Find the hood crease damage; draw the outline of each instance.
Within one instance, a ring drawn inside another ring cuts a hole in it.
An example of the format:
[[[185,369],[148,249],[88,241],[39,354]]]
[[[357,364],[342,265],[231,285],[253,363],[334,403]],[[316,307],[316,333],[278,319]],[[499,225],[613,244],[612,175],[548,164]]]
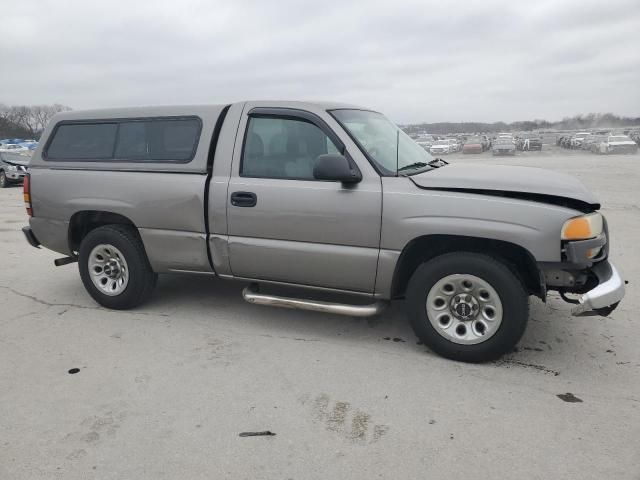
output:
[[[443,191],[484,195],[517,199],[549,204],[573,209],[583,212],[588,212],[600,209],[600,204],[596,197],[575,177],[538,168],[496,165],[492,166],[486,166],[463,164],[447,166],[409,177],[416,186],[424,190]]]

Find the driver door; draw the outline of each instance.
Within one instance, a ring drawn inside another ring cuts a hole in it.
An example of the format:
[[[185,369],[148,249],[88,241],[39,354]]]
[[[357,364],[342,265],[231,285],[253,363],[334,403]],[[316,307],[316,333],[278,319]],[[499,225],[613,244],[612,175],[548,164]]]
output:
[[[380,178],[363,171],[363,181],[346,186],[339,182],[315,180],[313,176],[314,161],[320,154],[345,152],[345,146],[337,135],[318,114],[292,109],[251,108],[250,104],[240,126],[236,143],[243,147],[236,150],[228,192],[227,210],[230,264],[233,276],[368,293],[373,294],[377,267],[381,222],[382,196]]]

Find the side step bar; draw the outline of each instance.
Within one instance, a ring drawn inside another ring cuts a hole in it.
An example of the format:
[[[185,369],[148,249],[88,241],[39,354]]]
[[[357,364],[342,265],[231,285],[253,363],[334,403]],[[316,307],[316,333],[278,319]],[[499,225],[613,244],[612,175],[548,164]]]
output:
[[[350,316],[363,317],[373,316],[381,312],[386,306],[386,302],[378,301],[372,304],[366,305],[352,305],[314,300],[308,300],[270,295],[260,293],[255,285],[252,285],[243,289],[242,295],[245,301],[255,304],[281,307],[293,309],[307,310],[328,313]]]

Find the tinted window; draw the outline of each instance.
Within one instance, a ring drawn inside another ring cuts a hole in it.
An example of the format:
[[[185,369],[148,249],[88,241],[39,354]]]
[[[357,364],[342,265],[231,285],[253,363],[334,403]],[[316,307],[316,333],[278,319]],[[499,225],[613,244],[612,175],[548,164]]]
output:
[[[160,120],[125,122],[120,124],[115,155],[115,159],[129,159],[143,161],[185,161],[191,159],[194,153],[200,129],[199,121],[195,119],[179,119],[174,120]]]
[[[246,135],[243,158],[241,166],[241,176],[313,180],[313,165],[319,155],[330,153],[338,153],[338,149],[324,132],[314,124],[301,120],[272,117],[251,117],[249,123]]]
[[[113,123],[106,123],[102,124],[71,124],[61,125],[56,129],[55,134],[47,150],[47,158],[54,159],[107,159],[112,157],[114,148],[117,128],[117,124]]]
[[[194,156],[201,128],[200,121],[195,118],[182,118],[178,119],[158,119],[117,121],[109,123],[83,124],[61,124],[56,130],[46,152],[46,159],[75,160],[121,160],[159,162],[185,162],[191,160]]]

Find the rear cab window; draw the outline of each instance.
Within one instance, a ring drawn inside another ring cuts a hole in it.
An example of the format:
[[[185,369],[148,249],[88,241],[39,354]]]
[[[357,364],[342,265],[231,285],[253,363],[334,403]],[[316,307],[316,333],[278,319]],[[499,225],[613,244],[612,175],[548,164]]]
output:
[[[58,160],[66,159],[70,160],[83,159],[106,159],[112,156],[116,138],[117,124],[113,123],[104,123],[100,124],[63,124],[58,126],[47,149],[47,159]]]
[[[187,163],[194,158],[202,127],[202,122],[199,117],[162,118],[142,118],[62,123],[57,125],[45,149],[44,159],[51,161],[98,161]]]

